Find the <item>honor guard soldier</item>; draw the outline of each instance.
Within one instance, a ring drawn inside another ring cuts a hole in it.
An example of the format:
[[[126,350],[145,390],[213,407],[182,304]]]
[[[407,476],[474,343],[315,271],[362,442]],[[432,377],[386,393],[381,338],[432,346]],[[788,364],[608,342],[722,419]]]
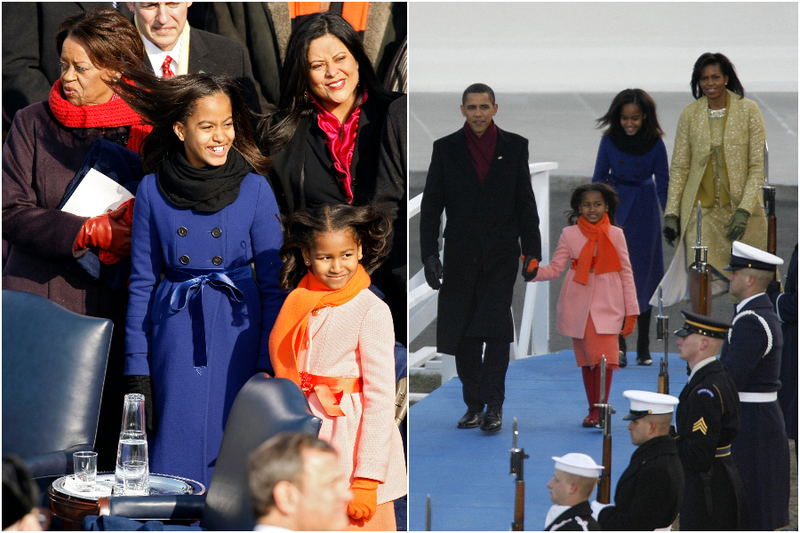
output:
[[[619,479],[615,490],[614,505],[604,506],[596,501],[592,502],[592,509],[598,513],[597,520],[603,530],[651,530],[669,528],[678,516],[684,489],[684,474],[673,437],[669,434],[674,409],[679,399],[669,395],[637,390],[627,390],[622,394],[631,401],[630,412],[622,418],[630,421],[629,428],[632,443],[638,447],[631,457],[630,464]]]
[[[597,484],[599,476],[603,466],[597,465],[590,456],[579,453],[569,453],[561,457],[551,457],[555,462],[555,469],[553,478],[547,484],[554,505],[549,509],[545,521],[545,531],[596,531],[601,529],[592,515],[591,507],[588,501]]]
[[[747,499],[751,530],[777,530],[789,525],[790,463],[787,437],[782,412],[776,396],[781,385],[779,377],[783,342],[780,323],[765,289],[775,276],[776,267],[784,262],[779,257],[735,240],[732,246],[730,265],[724,269],[731,271],[729,278],[729,292],[741,301],[736,307],[732,325],[722,346],[720,360],[724,368],[736,385],[741,405],[741,431],[732,447],[732,456],[741,476]]]
[[[688,382],[681,392],[676,413],[676,446],[684,469],[685,479],[684,495],[680,513],[680,529],[688,531],[711,530],[748,530],[747,505],[740,476],[731,456],[731,443],[739,431],[741,411],[736,386],[715,356],[722,344],[730,324],[699,314],[682,311],[685,316],[684,326],[675,332],[681,359],[687,362],[691,372]]]

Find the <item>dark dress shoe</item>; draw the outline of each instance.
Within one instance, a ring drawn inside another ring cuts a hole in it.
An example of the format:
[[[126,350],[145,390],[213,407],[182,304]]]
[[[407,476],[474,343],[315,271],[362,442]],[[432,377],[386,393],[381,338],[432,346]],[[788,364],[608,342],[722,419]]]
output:
[[[492,433],[499,431],[502,427],[502,411],[493,409],[487,409],[480,424],[480,429],[485,432]]]
[[[651,358],[647,356],[643,357],[637,357],[637,365],[643,366],[647,366],[652,365],[652,361],[653,362]]]
[[[479,426],[483,417],[483,413],[479,411],[468,410],[462,418],[458,421],[457,428],[462,429],[466,429],[475,428]]]

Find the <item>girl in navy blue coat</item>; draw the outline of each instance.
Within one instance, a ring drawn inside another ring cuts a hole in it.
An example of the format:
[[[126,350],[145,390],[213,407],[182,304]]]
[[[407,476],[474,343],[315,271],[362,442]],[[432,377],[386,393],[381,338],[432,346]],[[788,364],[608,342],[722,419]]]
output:
[[[150,471],[191,478],[209,485],[230,408],[242,385],[259,370],[269,370],[268,337],[286,294],[277,287],[282,237],[276,200],[264,175],[269,162],[256,147],[242,98],[232,78],[203,74],[161,79],[131,74],[133,84],[122,80],[121,95],[155,128],[144,144],[142,158],[146,175],[138,188],[134,209],[130,295],[126,324],[125,367],[129,391],[145,393],[150,449]]]
[[[604,182],[615,188],[620,201],[616,213],[616,222],[623,230],[628,247],[632,252],[630,256],[640,313],[637,320],[637,365],[652,365],[649,349],[649,334],[652,309],[649,302],[664,274],[661,231],[661,213],[666,205],[669,177],[668,159],[656,113],[656,105],[650,96],[642,89],[626,89],[615,96],[606,114],[598,120],[598,127],[605,127],[599,148],[592,182]],[[626,342],[620,335],[620,368],[626,365]]]

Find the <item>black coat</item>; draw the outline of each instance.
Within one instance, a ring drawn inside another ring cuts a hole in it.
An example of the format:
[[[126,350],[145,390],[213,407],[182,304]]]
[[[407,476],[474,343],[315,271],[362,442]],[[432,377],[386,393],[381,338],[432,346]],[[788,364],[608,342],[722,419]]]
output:
[[[514,333],[511,310],[514,283],[520,260],[520,253],[542,260],[538,213],[530,180],[527,139],[498,128],[496,149],[485,182],[481,184],[471,159],[464,129],[435,141],[421,205],[420,234],[421,258],[437,254],[441,213],[446,212],[443,280],[438,299],[437,343],[439,352],[454,354],[462,336],[482,337],[512,342]]]
[[[597,520],[603,530],[652,530],[668,526],[674,522],[681,506],[684,486],[684,473],[673,438],[668,435],[653,438],[641,445],[633,454],[629,465],[618,481],[614,497],[615,505],[601,509]]]
[[[592,510],[588,501],[585,501],[569,508],[552,521],[545,529],[545,531],[557,530],[562,531],[597,531],[601,530],[600,526],[592,516]]]
[[[685,473],[685,490],[680,515],[681,530],[748,530],[747,506],[741,479],[731,457],[729,446],[739,431],[741,412],[738,395],[735,385],[725,372],[720,362],[715,360],[698,370],[681,392],[676,415],[676,445]]]
[[[797,315],[798,293],[798,249],[796,245],[789,264],[783,293],[779,295],[773,300],[776,312],[782,324],[783,344],[780,378],[782,385],[778,393],[778,397],[783,413],[788,438],[797,440],[798,436],[798,336]]]

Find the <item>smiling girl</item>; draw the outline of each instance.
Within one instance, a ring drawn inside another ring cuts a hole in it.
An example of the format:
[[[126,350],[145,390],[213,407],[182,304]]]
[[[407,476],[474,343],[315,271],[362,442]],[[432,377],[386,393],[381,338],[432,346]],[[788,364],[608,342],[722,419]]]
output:
[[[306,392],[313,413],[323,421],[319,437],[332,443],[339,453],[341,467],[348,479],[354,497],[348,508],[351,529],[396,530],[393,500],[406,494],[406,473],[401,437],[394,420],[394,340],[392,318],[388,307],[370,289],[370,273],[381,264],[389,250],[387,238],[392,228],[389,219],[373,207],[354,207],[339,204],[310,210],[299,210],[284,219],[284,244],[280,253],[285,262],[281,270],[281,287],[292,290],[282,308],[270,338],[270,355],[276,376],[291,379]]]
[[[233,79],[203,74],[161,79],[140,75],[132,83],[121,81],[121,96],[155,127],[144,143],[142,158],[146,175],[137,190],[133,224],[130,289],[125,345],[128,391],[146,394],[151,471],[181,476],[209,484],[231,404],[242,385],[259,370],[269,370],[268,337],[285,295],[278,287],[279,251],[282,239],[277,204],[264,174],[269,162],[256,148],[241,95]],[[254,264],[258,285],[253,278],[250,263]]]
[[[652,309],[649,302],[664,274],[661,232],[661,213],[666,205],[669,177],[667,153],[656,113],[656,104],[643,89],[626,89],[615,96],[606,114],[598,120],[598,127],[605,127],[599,148],[592,182],[605,182],[616,190],[620,203],[616,210],[616,223],[622,228],[629,247],[638,251],[630,258],[641,313],[638,318],[637,365],[650,365],[649,336]],[[627,364],[625,339],[620,336],[620,368]]]

